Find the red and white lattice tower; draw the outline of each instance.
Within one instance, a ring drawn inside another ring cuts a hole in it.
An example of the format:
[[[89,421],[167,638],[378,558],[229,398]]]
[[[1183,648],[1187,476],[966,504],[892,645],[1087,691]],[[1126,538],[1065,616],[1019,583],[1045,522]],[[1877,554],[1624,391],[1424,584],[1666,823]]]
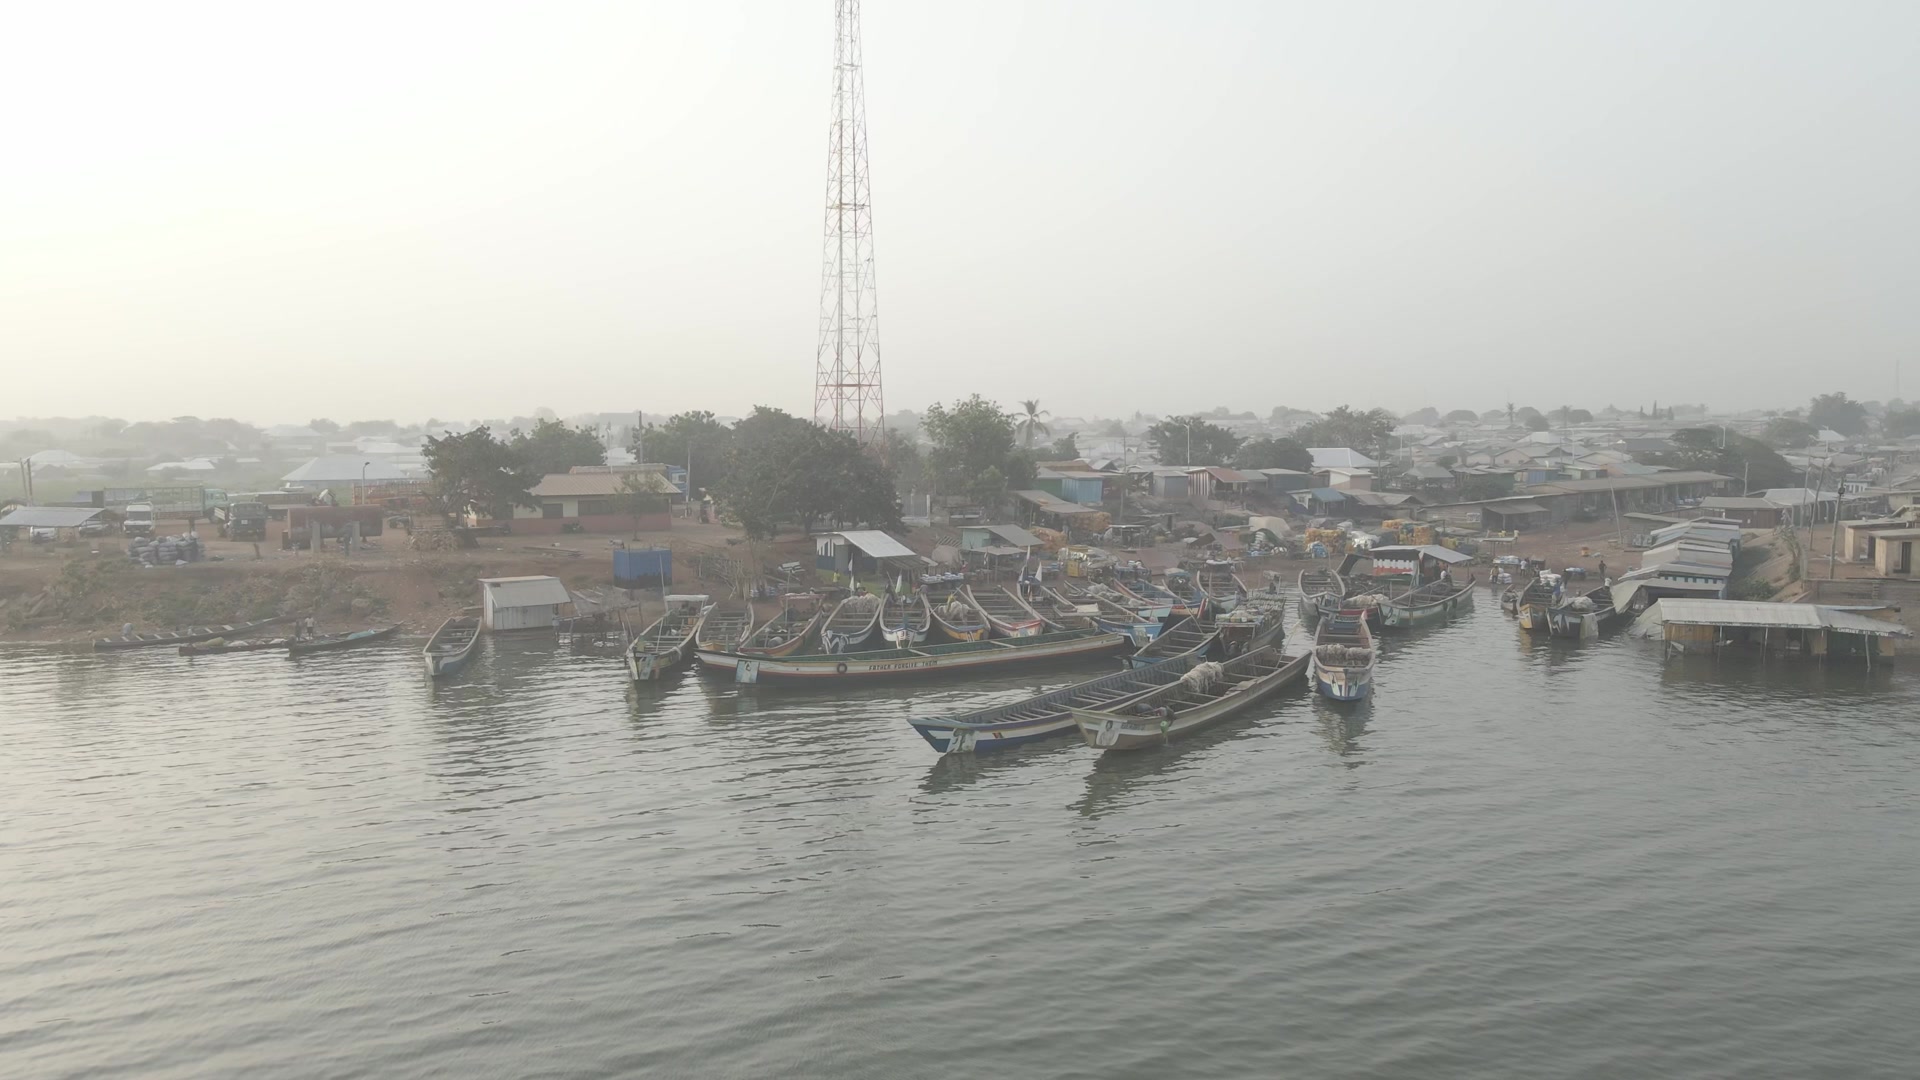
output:
[[[858,0],[836,0],[836,37],[832,118],[830,124],[814,420],[829,429],[850,432],[863,443],[876,439],[883,431],[883,407],[875,282],[869,172]]]

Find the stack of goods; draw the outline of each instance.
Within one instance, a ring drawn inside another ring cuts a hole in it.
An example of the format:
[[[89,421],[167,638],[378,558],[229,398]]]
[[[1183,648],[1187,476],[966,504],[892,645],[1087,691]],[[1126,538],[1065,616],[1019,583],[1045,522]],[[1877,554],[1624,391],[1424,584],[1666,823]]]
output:
[[[147,567],[185,564],[200,561],[203,556],[202,544],[197,535],[184,534],[177,536],[165,536],[135,539],[129,545],[128,553],[133,560]]]

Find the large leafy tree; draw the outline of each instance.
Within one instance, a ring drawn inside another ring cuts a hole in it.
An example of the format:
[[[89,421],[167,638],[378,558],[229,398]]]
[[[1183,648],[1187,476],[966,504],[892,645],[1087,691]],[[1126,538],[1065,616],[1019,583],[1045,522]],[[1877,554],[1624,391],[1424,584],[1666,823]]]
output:
[[[1164,464],[1178,466],[1224,465],[1233,458],[1243,440],[1230,430],[1195,415],[1163,419],[1147,429],[1146,438],[1154,446],[1158,459]]]
[[[1827,428],[1844,435],[1857,435],[1866,433],[1868,425],[1868,413],[1864,403],[1850,400],[1843,391],[1816,396],[1812,401],[1808,411],[1808,420],[1817,428]]]
[[[1445,423],[1475,423],[1480,419],[1480,415],[1471,410],[1460,409],[1451,411],[1442,418]]]
[[[1671,468],[1705,470],[1744,481],[1748,490],[1782,487],[1799,486],[1804,476],[1763,442],[1716,427],[1681,429],[1671,436],[1672,450],[1640,455],[1642,463],[1667,466]]]
[[[751,538],[771,538],[783,524],[798,524],[810,530],[817,521],[835,520],[895,529],[901,526],[894,476],[877,452],[861,447],[851,435],[826,429],[764,405],[735,425],[729,463],[717,493]]]
[[[1311,456],[1304,445],[1294,439],[1281,437],[1252,440],[1240,446],[1232,461],[1237,468],[1255,469],[1264,468],[1287,469],[1303,472],[1311,470]]]
[[[893,474],[897,491],[925,491],[926,473],[924,456],[918,444],[912,437],[893,426],[890,419],[878,445],[880,458]]]
[[[984,506],[999,506],[1007,491],[1031,488],[1035,470],[1032,458],[1016,448],[1014,421],[995,403],[977,394],[948,406],[935,402],[922,415],[922,426],[932,445],[927,457],[927,468],[937,491],[964,495]]]
[[[1882,421],[1882,431],[1888,438],[1903,438],[1920,433],[1920,408],[1909,408],[1899,409],[1889,408]]]
[[[650,425],[629,445],[638,460],[691,466],[694,485],[714,490],[724,485],[729,467],[729,456],[733,446],[734,431],[719,422],[712,412],[703,410],[674,414],[662,425]]]
[[[542,475],[508,444],[494,437],[485,425],[466,433],[426,439],[424,455],[430,474],[429,498],[434,510],[455,524],[470,510],[492,518],[509,518],[515,505],[534,506],[530,491]]]
[[[575,466],[605,465],[607,461],[605,447],[597,433],[587,429],[571,427],[557,420],[540,419],[530,431],[512,431],[509,446],[538,475],[564,473]]]
[[[1047,456],[1045,460],[1054,461],[1071,461],[1079,458],[1080,452],[1077,446],[1076,432],[1068,432],[1053,442],[1046,452]]]
[[[1397,422],[1392,414],[1383,409],[1358,410],[1342,404],[1320,418],[1295,430],[1294,437],[1304,447],[1347,447],[1372,456],[1383,456]]]

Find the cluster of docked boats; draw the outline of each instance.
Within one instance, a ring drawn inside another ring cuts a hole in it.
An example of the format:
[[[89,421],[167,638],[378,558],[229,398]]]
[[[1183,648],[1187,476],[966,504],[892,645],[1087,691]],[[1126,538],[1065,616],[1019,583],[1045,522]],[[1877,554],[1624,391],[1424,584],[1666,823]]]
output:
[[[1605,584],[1585,591],[1570,587],[1563,575],[1547,571],[1518,577],[1501,588],[1499,603],[1503,612],[1516,618],[1522,628],[1530,632],[1577,640],[1591,639],[1625,619],[1628,613],[1616,608],[1610,587]]]
[[[188,627],[153,633],[134,633],[130,631],[119,635],[94,639],[90,646],[95,652],[118,651],[174,646],[181,656],[209,656],[262,651],[281,651],[291,656],[337,651],[386,640],[402,629],[400,624],[337,633],[315,634],[297,616],[279,616],[246,623]],[[296,624],[295,633],[288,635],[262,635],[258,632],[289,623]]]

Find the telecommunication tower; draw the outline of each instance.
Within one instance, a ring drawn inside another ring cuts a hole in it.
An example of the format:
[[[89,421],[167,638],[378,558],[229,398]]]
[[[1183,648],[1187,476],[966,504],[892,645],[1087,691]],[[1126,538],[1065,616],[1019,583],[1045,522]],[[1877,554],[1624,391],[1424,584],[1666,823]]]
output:
[[[836,0],[836,36],[832,116],[830,124],[814,420],[828,429],[848,432],[864,443],[879,437],[883,429],[883,408],[874,269],[873,236],[858,0]]]

